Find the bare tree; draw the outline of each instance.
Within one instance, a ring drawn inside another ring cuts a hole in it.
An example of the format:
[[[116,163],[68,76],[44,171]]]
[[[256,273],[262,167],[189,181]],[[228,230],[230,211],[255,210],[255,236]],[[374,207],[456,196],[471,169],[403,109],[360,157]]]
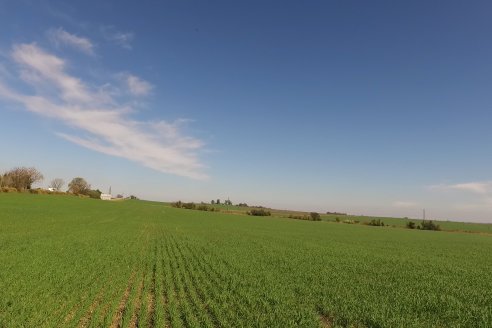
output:
[[[31,189],[31,188],[34,183],[42,181],[44,178],[44,177],[41,172],[40,172],[36,169],[33,167],[26,169],[27,179],[28,184],[26,185],[27,189]]]
[[[77,194],[85,194],[90,190],[90,186],[85,179],[84,179],[80,177],[75,177],[68,185],[69,189],[68,189],[70,193]]]
[[[42,181],[44,178],[42,174],[36,168],[32,167],[28,168],[24,167],[16,167],[5,173],[3,181],[4,180],[8,181],[9,186],[16,188],[19,190],[27,189],[31,189],[31,188],[34,183]]]
[[[54,178],[50,183],[49,187],[54,189],[56,191],[60,191],[63,186],[64,186],[65,182],[63,179],[59,178]]]
[[[0,175],[0,187],[10,187],[12,184],[11,177],[7,173],[3,173],[5,174]]]

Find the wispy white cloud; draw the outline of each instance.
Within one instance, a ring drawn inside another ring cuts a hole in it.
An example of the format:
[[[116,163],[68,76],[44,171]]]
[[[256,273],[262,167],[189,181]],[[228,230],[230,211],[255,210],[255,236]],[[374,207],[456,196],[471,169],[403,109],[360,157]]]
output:
[[[454,184],[441,184],[429,186],[430,190],[444,192],[459,198],[455,199],[449,207],[457,211],[470,211],[484,213],[481,215],[489,215],[489,220],[492,215],[492,181],[476,181],[474,182],[469,182]]]
[[[62,28],[56,29],[50,29],[47,33],[50,40],[53,44],[57,46],[64,45],[72,47],[86,54],[90,55],[94,55],[94,46],[92,42],[88,38],[80,37],[76,35],[69,33]]]
[[[393,207],[402,208],[411,208],[416,207],[419,205],[415,202],[409,201],[394,201],[392,205]]]
[[[132,95],[137,96],[144,96],[150,94],[153,88],[153,85],[146,81],[134,75],[130,74],[123,74],[122,77],[125,83],[128,90]]]
[[[108,155],[122,157],[158,171],[198,179],[204,179],[208,177],[203,171],[204,167],[198,159],[198,153],[204,145],[200,140],[184,135],[179,128],[183,121],[171,123],[165,121],[151,122],[142,122],[129,117],[133,109],[121,104],[108,89],[95,87],[68,73],[65,61],[58,57],[43,50],[35,44],[20,44],[13,47],[11,58],[19,66],[21,80],[33,87],[33,94],[28,94],[22,89],[15,88],[0,80],[0,98],[21,104],[28,111],[47,117],[59,120],[80,133],[76,135],[63,133],[57,133],[61,137],[76,144]]]
[[[492,204],[491,204],[484,202],[477,202],[473,203],[458,203],[452,206],[453,209],[467,211],[491,211],[492,209]]]
[[[486,194],[492,191],[492,181],[486,181],[482,182],[472,182],[453,184],[445,184],[433,185],[428,188],[433,190],[452,191],[461,191],[470,192],[478,194]]]
[[[459,210],[465,210],[470,211],[468,210],[477,211],[484,211],[488,213],[489,213],[489,219],[492,218],[492,196],[486,196],[481,198],[474,201],[464,202],[459,202],[454,204],[452,208]]]
[[[123,48],[130,50],[132,49],[132,43],[134,39],[135,35],[133,32],[124,32],[116,30],[114,26],[102,26],[101,29],[104,38],[109,41],[122,47]]]

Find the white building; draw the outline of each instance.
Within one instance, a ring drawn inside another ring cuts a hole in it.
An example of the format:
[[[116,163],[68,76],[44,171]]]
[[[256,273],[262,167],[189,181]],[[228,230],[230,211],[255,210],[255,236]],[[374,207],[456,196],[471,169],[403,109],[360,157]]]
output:
[[[110,200],[112,199],[112,195],[111,194],[107,194],[103,193],[100,195],[100,199],[103,200]]]

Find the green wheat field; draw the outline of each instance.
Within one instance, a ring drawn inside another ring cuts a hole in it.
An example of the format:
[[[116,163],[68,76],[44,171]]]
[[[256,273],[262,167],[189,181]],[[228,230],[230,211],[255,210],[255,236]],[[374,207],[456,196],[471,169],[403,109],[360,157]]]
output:
[[[304,327],[492,327],[492,235],[487,233],[441,232],[337,223],[324,221],[317,222],[271,217],[254,217],[233,213],[195,211],[173,208],[163,203],[131,200],[110,202],[66,196],[18,194],[0,194],[0,327]]]

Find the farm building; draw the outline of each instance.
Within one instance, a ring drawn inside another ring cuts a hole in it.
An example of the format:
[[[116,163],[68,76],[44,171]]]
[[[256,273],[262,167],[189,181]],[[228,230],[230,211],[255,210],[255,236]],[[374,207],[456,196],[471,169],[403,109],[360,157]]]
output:
[[[100,199],[103,200],[110,200],[112,199],[112,195],[111,194],[107,194],[103,193],[100,195]]]

